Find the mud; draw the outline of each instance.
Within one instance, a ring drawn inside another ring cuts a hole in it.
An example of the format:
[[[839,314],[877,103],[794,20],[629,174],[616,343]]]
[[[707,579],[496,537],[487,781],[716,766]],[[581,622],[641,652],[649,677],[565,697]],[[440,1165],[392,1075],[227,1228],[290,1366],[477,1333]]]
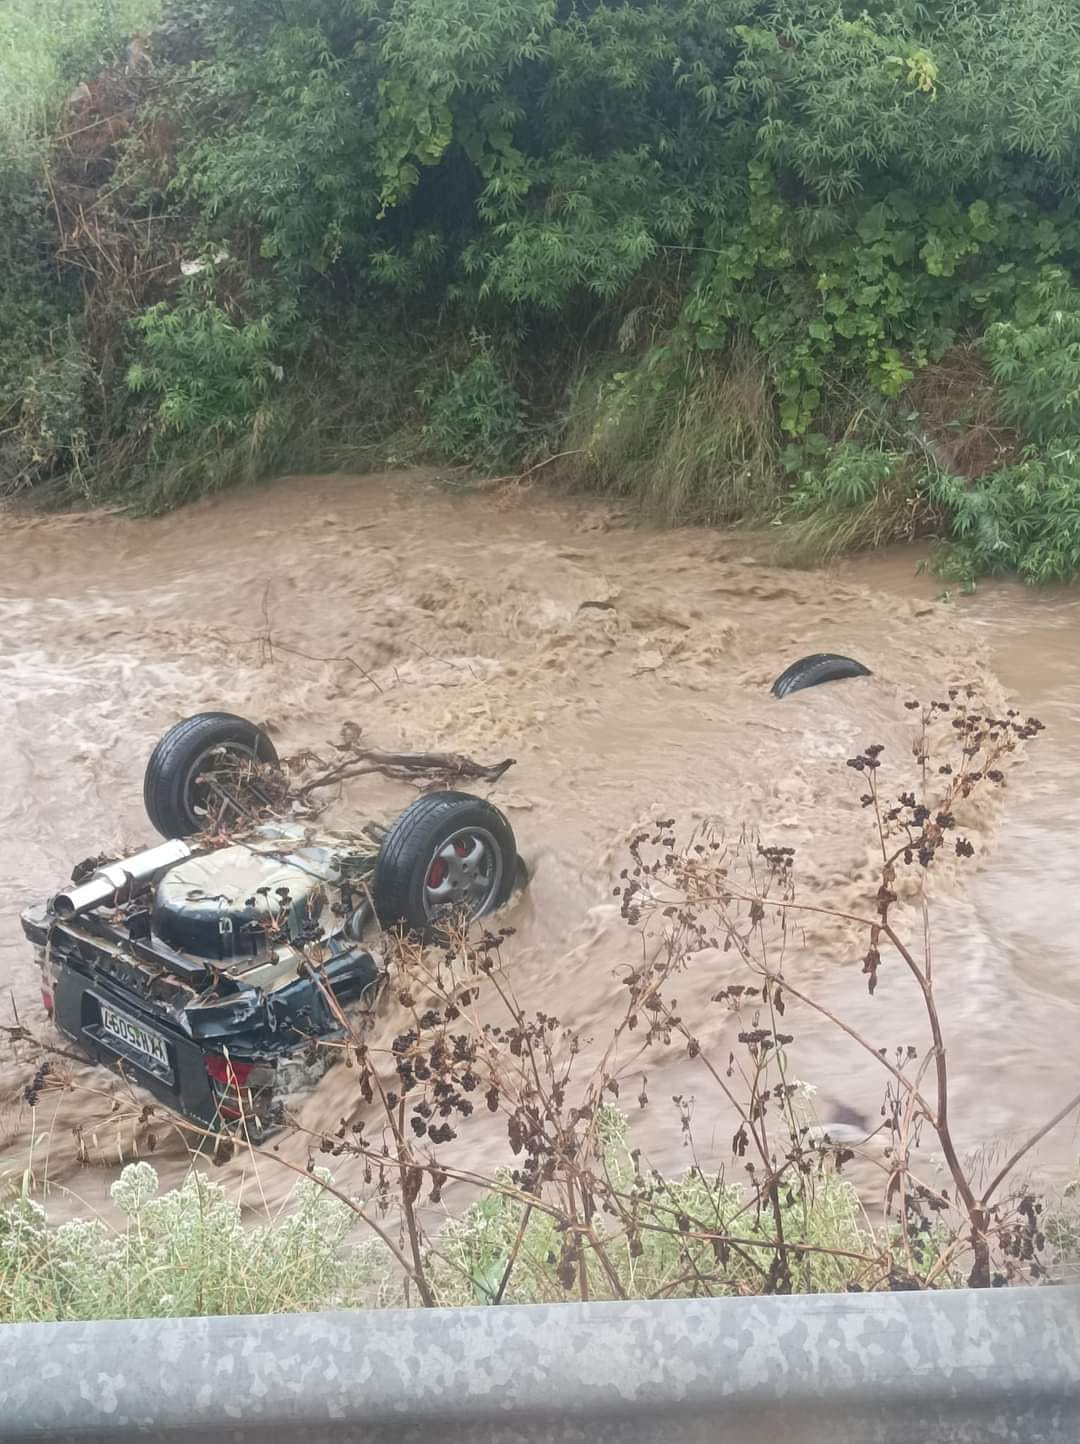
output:
[[[346,719],[359,724],[372,747],[458,750],[485,762],[514,754],[518,764],[490,793],[511,818],[534,880],[505,921],[517,930],[506,959],[521,1000],[560,1016],[598,1050],[621,999],[615,972],[635,951],[613,894],[630,832],[653,816],[758,828],[768,841],[797,847],[802,894],[849,902],[865,894],[872,855],[858,779],[844,761],[868,741],[883,743],[899,784],[909,776],[913,719],[902,702],[974,680],[994,703],[1010,697],[1048,724],[1044,738],[1012,771],[1004,798],[967,818],[979,858],[937,880],[931,910],[938,984],[949,1033],[955,1126],[963,1146],[995,1154],[1050,1115],[1076,1087],[1075,1041],[1080,1020],[1076,813],[1080,767],[1080,595],[996,586],[946,601],[909,552],[872,559],[827,575],[776,570],[763,563],[764,539],[702,531],[659,533],[633,528],[612,509],[542,495],[451,494],[423,474],[291,479],[144,523],[112,517],[0,519],[0,979],[5,1005],[35,1032],[46,1026],[17,911],[55,888],[83,856],[153,841],[139,795],[143,765],[154,741],[173,721],[198,709],[228,709],[267,724],[282,750],[323,747]],[[101,1207],[120,1161],[148,1148],[147,1130],[112,1118],[109,1075],[72,1063],[75,1092],[44,1092],[34,1113],[21,1100],[32,1070],[27,1051],[0,1044],[0,1173],[49,1181],[58,1211]],[[884,1046],[922,1042],[924,1030],[911,984],[894,970],[869,999],[849,938],[815,925],[791,962],[820,997]],[[879,1071],[818,1020],[798,1019],[795,1068],[816,1086],[821,1121],[874,1126],[882,1102]],[[728,1126],[700,1072],[673,1053],[650,1073],[650,1107],[633,1118],[636,1135],[653,1163],[679,1168],[686,1160],[671,1095],[695,1095],[694,1130],[700,1149],[722,1155]],[[874,676],[774,700],[770,682],[795,657],[825,649],[865,661]],[[329,821],[388,816],[415,796],[407,786],[366,778],[347,785]],[[680,989],[680,1012],[701,1019],[702,1041],[726,1054],[731,1021],[707,1010],[716,975],[704,967]],[[300,1108],[310,1127],[356,1115],[355,1078],[335,1068]],[[296,1180],[285,1168],[244,1157],[222,1171],[248,1198],[274,1205]],[[487,1117],[470,1121],[458,1145],[480,1170],[504,1161],[505,1140]],[[1050,1180],[1075,1170],[1077,1129],[1067,1122],[1040,1150],[1036,1166]],[[189,1162],[180,1141],[158,1128],[154,1161],[167,1182],[178,1179]],[[281,1155],[303,1168],[307,1150],[292,1138]],[[381,1025],[389,1036],[398,1021],[388,999]]]

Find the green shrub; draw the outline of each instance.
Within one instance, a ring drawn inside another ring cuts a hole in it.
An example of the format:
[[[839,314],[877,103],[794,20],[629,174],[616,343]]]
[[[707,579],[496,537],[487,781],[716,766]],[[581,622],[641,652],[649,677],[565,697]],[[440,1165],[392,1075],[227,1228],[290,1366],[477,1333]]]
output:
[[[71,457],[70,445],[82,424],[82,356],[68,316],[74,298],[72,288],[58,283],[48,264],[48,193],[38,169],[40,158],[32,144],[6,139],[0,129],[0,401],[0,496],[32,484]]]
[[[164,437],[191,434],[201,437],[212,431],[229,438],[246,431],[284,372],[274,360],[276,337],[272,318],[267,315],[248,321],[230,316],[217,303],[189,300],[173,306],[163,302],[140,315],[134,323],[141,344],[127,372],[127,383],[132,392],[152,394],[157,402],[157,419]]]
[[[160,0],[6,0],[0,11],[0,138],[5,131],[31,135],[43,131],[53,109],[78,82],[90,79],[106,64],[122,55],[125,42],[132,34],[150,29],[161,9]]]
[[[729,521],[798,513],[808,544],[823,551],[901,533],[901,475],[917,476],[922,443],[905,436],[905,394],[923,369],[982,335],[1021,448],[1079,434],[1075,283],[1080,276],[1075,116],[1080,112],[1080,11],[1057,0],[858,4],[851,0],[623,0],[561,7],[548,0],[369,0],[165,1],[145,74],[123,64],[128,35],[153,23],[154,0],[9,0],[0,26],[0,416],[5,474],[28,377],[48,375],[80,310],[75,340],[92,373],[125,373],[152,405],[106,406],[86,392],[85,451],[61,446],[25,481],[76,472],[76,495],[147,490],[175,502],[231,476],[286,463],[299,435],[332,437],[338,422],[297,401],[288,426],[270,417],[280,367],[292,382],[317,371],[331,414],[347,384],[357,334],[394,334],[410,355],[387,379],[388,403],[370,406],[384,440],[398,425],[401,374],[427,380],[408,389],[409,430],[440,456],[491,470],[515,464],[530,434],[577,455],[576,480],[630,496],[666,519]],[[829,479],[785,502],[784,441],[876,444],[882,439],[850,425],[851,397],[873,395],[895,414],[883,449],[916,457],[862,501],[837,508]],[[222,248],[233,258],[189,288],[175,262]],[[462,336],[492,337],[489,351],[460,366]],[[77,82],[86,113],[60,110]],[[245,459],[212,465],[215,445]]]
[[[780,425],[790,436],[803,436],[818,419],[831,377],[848,377],[857,390],[868,386],[885,397],[897,397],[927,361],[936,361],[963,335],[1004,320],[1022,336],[1046,304],[1061,275],[1050,259],[1065,254],[1080,260],[1077,226],[1070,204],[1048,213],[1036,203],[980,199],[963,206],[956,198],[897,190],[859,195],[839,210],[784,201],[780,176],[758,161],[750,168],[750,194],[745,213],[725,224],[715,258],[702,265],[683,312],[700,344],[723,345],[734,335],[748,330],[772,361],[780,394]]]
[[[507,375],[492,356],[483,353],[451,375],[443,388],[435,393],[430,402],[429,419],[424,434],[429,445],[442,459],[486,469],[498,469],[514,460],[520,451],[524,433],[522,400]]]
[[[1010,418],[1032,442],[1053,447],[1061,437],[1080,435],[1080,292],[1072,287],[1066,274],[1052,270],[1039,288],[1037,314],[992,325],[983,344],[995,379],[1004,392]]]
[[[1075,1283],[1080,1282],[1080,1189],[1080,1179],[1075,1179],[1066,1186],[1061,1201],[1045,1212],[1045,1236],[1056,1263],[1055,1274],[1062,1282]]]
[[[943,565],[947,573],[967,582],[982,574],[1018,573],[1026,582],[1038,583],[1070,580],[1080,572],[1080,441],[1060,441],[972,484],[946,476],[934,484],[935,495],[950,511],[953,540],[945,551]]]
[[[926,530],[934,515],[929,495],[929,476],[924,465],[909,453],[846,442],[831,448],[820,466],[803,469],[790,494],[785,513],[786,524],[781,539],[782,552],[791,560],[813,563],[845,553],[876,548],[898,540],[909,540]]]
[[[753,1239],[760,1232],[762,1246],[757,1260],[767,1269],[771,1256],[764,1240],[772,1237],[773,1219],[757,1221],[741,1188],[695,1170],[678,1179],[642,1178],[629,1149],[625,1117],[612,1109],[603,1110],[605,1176],[616,1190],[640,1195],[637,1232],[608,1232],[598,1219],[595,1232],[625,1296],[633,1298],[691,1297],[700,1292],[699,1278],[716,1279],[719,1256],[711,1241],[689,1242],[679,1235],[678,1218],[707,1219],[716,1232],[750,1239],[747,1249],[730,1252],[729,1282],[709,1283],[710,1294],[746,1292],[747,1256],[754,1256]],[[491,1304],[513,1257],[514,1266],[502,1298],[507,1303],[562,1302],[569,1294],[555,1262],[563,1255],[564,1235],[556,1219],[534,1207],[526,1218],[524,1204],[492,1192],[444,1227],[432,1262],[440,1300],[453,1305]],[[794,1286],[798,1292],[843,1291],[851,1275],[852,1260],[842,1255],[867,1253],[873,1239],[855,1190],[836,1175],[823,1175],[787,1192],[782,1209],[783,1231],[799,1258],[793,1269]],[[587,1253],[589,1296],[600,1299],[618,1297],[597,1253]]]
[[[18,421],[11,431],[12,444],[8,453],[10,472],[5,480],[8,489],[31,484],[61,468],[75,472],[85,460],[87,439],[85,395],[89,370],[88,361],[73,331],[69,327],[63,347],[58,344],[52,355],[32,363],[23,379]]]
[[[6,142],[0,134],[0,203],[3,219],[0,229],[0,417],[16,406],[30,359],[49,350],[51,329],[62,319],[62,292],[56,287],[47,263],[49,237],[46,188],[36,165],[39,159],[32,147]]]
[[[180,1188],[159,1196],[156,1170],[145,1162],[128,1165],[110,1191],[127,1224],[117,1231],[98,1219],[49,1226],[42,1208],[24,1197],[0,1210],[0,1322],[21,1322],[299,1311],[361,1303],[372,1279],[368,1255],[362,1248],[342,1253],[341,1246],[355,1215],[318,1185],[318,1177],[300,1184],[287,1209],[271,1222],[251,1228],[244,1223],[240,1207],[227,1199],[221,1186],[192,1171]]]

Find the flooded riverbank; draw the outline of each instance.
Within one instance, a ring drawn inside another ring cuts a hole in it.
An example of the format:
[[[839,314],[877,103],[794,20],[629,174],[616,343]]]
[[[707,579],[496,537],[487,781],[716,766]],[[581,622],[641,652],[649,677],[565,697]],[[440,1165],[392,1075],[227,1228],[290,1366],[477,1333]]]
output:
[[[621,1000],[614,975],[633,943],[612,896],[632,829],[652,816],[757,827],[768,840],[798,847],[802,895],[855,896],[870,877],[870,839],[847,757],[876,740],[906,781],[913,723],[902,702],[974,680],[995,705],[1007,697],[1046,722],[1047,734],[1012,771],[1004,799],[975,818],[979,859],[960,874],[941,877],[931,906],[942,1010],[948,1025],[956,1127],[965,1148],[999,1148],[1042,1122],[1074,1089],[1080,986],[1075,954],[1080,846],[1073,820],[1080,781],[1080,593],[994,585],[949,601],[906,552],[862,560],[827,575],[764,566],[751,536],[635,529],[608,507],[543,495],[450,494],[422,475],[288,479],[149,522],[77,517],[0,519],[0,986],[28,1027],[46,1026],[18,909],[52,891],[80,857],[153,840],[140,803],[142,770],[155,739],[180,716],[215,707],[268,724],[282,751],[324,747],[346,719],[359,724],[374,747],[455,749],[487,762],[513,754],[518,763],[490,795],[509,815],[534,878],[507,920],[517,929],[508,958],[518,996],[599,1042]],[[102,1094],[45,1092],[33,1116],[21,1098],[33,1068],[6,1048],[0,1090],[0,1160],[50,1178],[63,1207],[98,1206],[133,1140],[112,1130]],[[888,1046],[920,1040],[924,1032],[914,991],[895,975],[870,999],[849,948],[815,930],[796,961],[824,998]],[[815,1083],[820,1117],[877,1116],[882,1080],[822,1023],[808,1018],[799,1025],[798,1075]],[[768,686],[792,659],[826,649],[859,657],[874,676],[775,701]],[[346,785],[329,821],[389,815],[414,796],[406,786],[365,778]],[[675,1169],[686,1162],[672,1106],[657,1103],[633,1121],[651,1161]],[[334,1122],[356,1109],[354,1078],[336,1069],[302,1108],[309,1127]],[[473,1167],[491,1168],[506,1154],[497,1126],[476,1118],[461,1134]],[[1039,1169],[1059,1180],[1075,1167],[1077,1128],[1068,1122],[1040,1150]],[[670,1062],[653,1090],[659,1100],[696,1087],[689,1062]],[[168,1183],[188,1166],[179,1140],[160,1139],[154,1162]],[[258,1182],[269,1203],[289,1192],[296,1176],[268,1164]],[[704,1146],[721,1142],[703,1093],[694,1124]],[[703,976],[679,992],[684,1015],[715,990]],[[75,1067],[82,1084],[108,1090],[109,1075]],[[238,1158],[221,1175],[238,1182],[249,1164]],[[729,1022],[717,1017],[710,1040],[722,1045]]]

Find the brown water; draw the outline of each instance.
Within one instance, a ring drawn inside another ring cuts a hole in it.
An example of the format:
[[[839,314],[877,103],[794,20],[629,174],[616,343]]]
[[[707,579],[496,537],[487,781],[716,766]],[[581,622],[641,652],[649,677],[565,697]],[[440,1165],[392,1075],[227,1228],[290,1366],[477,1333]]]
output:
[[[911,719],[901,702],[975,679],[996,702],[1007,694],[1047,722],[1047,735],[1011,772],[1005,801],[972,815],[980,861],[937,881],[931,907],[938,983],[948,1031],[956,1127],[965,1148],[999,1147],[1029,1131],[1075,1090],[1080,1004],[1076,812],[1080,771],[1080,594],[999,586],[945,602],[908,553],[873,558],[831,575],[778,571],[756,561],[754,537],[632,529],[611,509],[543,496],[450,495],[422,476],[292,479],[143,524],[112,517],[0,520],[0,983],[26,1025],[46,1027],[17,911],[50,892],[82,856],[151,840],[141,807],[141,773],[152,743],[176,719],[199,709],[229,709],[270,725],[282,750],[324,745],[348,718],[378,747],[458,749],[486,762],[513,755],[519,762],[492,794],[511,818],[534,880],[507,920],[518,929],[507,962],[522,1001],[557,1014],[599,1047],[620,1000],[612,971],[635,955],[612,893],[630,831],[654,815],[758,826],[767,840],[799,846],[803,897],[855,898],[867,884],[871,854],[857,778],[843,763],[863,742],[885,742],[888,758],[910,758]],[[0,1170],[50,1178],[60,1210],[100,1205],[121,1158],[131,1156],[132,1128],[108,1121],[108,1074],[75,1067],[76,1093],[45,1093],[34,1117],[20,1099],[33,1067],[8,1049],[0,1061]],[[925,1038],[912,988],[894,968],[870,1000],[849,943],[816,927],[792,964],[821,999],[889,1047]],[[819,1117],[877,1119],[882,1083],[875,1067],[812,1017],[798,1019],[797,1073],[816,1084]],[[700,1147],[721,1152],[728,1125],[694,1064],[673,1055],[650,1070],[653,1102],[634,1124],[653,1162],[674,1168],[686,1161],[669,1096],[696,1092],[694,1127]],[[790,660],[821,649],[854,654],[874,677],[774,700],[768,686]],[[718,981],[715,963],[680,986],[680,1011],[725,1059],[733,1021],[706,1008]],[[404,787],[366,778],[348,785],[330,821],[388,815],[415,795]],[[353,1075],[335,1069],[302,1109],[312,1127],[355,1112]],[[465,1127],[461,1145],[474,1167],[501,1163],[505,1144],[487,1117]],[[1075,1167],[1077,1126],[1065,1123],[1039,1152],[1040,1170],[1059,1179]],[[169,1182],[187,1166],[180,1142],[165,1136],[154,1161]],[[267,1162],[257,1180],[268,1201],[285,1196],[295,1178]],[[87,1128],[89,1163],[79,1164],[73,1128]],[[223,1171],[235,1183],[250,1172],[250,1158]],[[305,1149],[286,1139],[282,1151],[302,1165]]]

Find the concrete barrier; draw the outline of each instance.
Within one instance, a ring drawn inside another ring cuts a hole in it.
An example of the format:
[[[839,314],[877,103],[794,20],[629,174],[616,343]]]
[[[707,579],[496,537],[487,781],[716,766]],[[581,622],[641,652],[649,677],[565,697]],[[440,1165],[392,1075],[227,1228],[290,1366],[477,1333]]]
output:
[[[780,1444],[1074,1444],[1080,1441],[1080,1287],[971,1292],[821,1296],[382,1312],[0,1326],[0,1438],[11,1440],[259,1441],[484,1444]]]

